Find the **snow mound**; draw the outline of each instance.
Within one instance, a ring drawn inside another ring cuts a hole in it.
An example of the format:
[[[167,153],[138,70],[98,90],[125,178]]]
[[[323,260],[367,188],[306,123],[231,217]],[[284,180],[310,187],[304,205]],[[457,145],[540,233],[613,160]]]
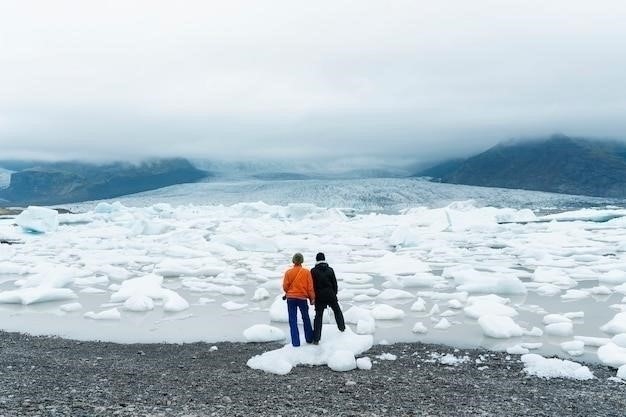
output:
[[[357,368],[363,370],[371,370],[372,368],[372,363],[370,358],[368,357],[361,357],[363,358],[358,358],[356,361]]]
[[[328,365],[331,370],[338,372],[344,372],[356,369],[357,366],[355,356],[353,352],[349,350],[337,350],[329,357],[328,361]]]
[[[562,360],[553,358],[545,358],[536,354],[526,354],[521,357],[521,360],[524,364],[524,372],[530,375],[548,379],[555,378],[562,378],[579,380],[583,381],[595,378],[589,368],[578,363],[566,360]]]
[[[282,348],[255,356],[248,360],[247,364],[250,368],[281,375],[288,374],[295,365],[313,365],[317,366],[328,364],[331,357],[338,351],[348,351],[352,356],[352,361],[358,355],[370,349],[373,344],[373,337],[369,335],[358,335],[351,332],[349,327],[343,333],[334,328],[325,329],[319,345],[305,345],[298,347],[287,345]],[[347,354],[342,354],[341,359],[336,357],[333,360],[333,365],[345,365]]]

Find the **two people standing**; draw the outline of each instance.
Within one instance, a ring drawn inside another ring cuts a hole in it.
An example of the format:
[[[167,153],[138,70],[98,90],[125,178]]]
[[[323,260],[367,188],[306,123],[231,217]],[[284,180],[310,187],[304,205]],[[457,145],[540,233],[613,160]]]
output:
[[[327,306],[332,308],[339,330],[343,332],[345,328],[344,318],[337,300],[337,281],[333,270],[326,261],[324,253],[318,253],[316,257],[316,266],[309,271],[301,265],[305,262],[301,253],[295,253],[292,259],[294,266],[285,272],[283,283],[283,287],[287,301],[291,338],[293,347],[300,346],[300,337],[297,324],[297,311],[300,310],[302,318],[306,342],[318,344],[321,338],[323,314]],[[314,328],[312,328],[308,312],[307,299],[315,308]]]

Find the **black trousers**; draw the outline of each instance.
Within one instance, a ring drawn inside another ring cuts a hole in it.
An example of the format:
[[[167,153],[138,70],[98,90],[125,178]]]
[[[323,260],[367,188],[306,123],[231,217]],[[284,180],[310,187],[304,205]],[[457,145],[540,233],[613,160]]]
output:
[[[338,329],[341,331],[345,331],[345,324],[343,315],[338,303],[337,299],[332,299],[330,300],[316,300],[315,305],[314,332],[314,342],[319,342],[321,338],[322,327],[323,323],[323,314],[325,309],[329,306],[332,310],[334,314]]]

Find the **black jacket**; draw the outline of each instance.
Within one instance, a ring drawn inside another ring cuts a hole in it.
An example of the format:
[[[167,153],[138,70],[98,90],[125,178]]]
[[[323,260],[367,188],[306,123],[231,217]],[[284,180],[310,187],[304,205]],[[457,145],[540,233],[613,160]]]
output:
[[[319,301],[322,302],[337,300],[337,293],[338,289],[336,277],[333,269],[326,263],[319,263],[310,270],[312,278],[315,293],[316,303]]]

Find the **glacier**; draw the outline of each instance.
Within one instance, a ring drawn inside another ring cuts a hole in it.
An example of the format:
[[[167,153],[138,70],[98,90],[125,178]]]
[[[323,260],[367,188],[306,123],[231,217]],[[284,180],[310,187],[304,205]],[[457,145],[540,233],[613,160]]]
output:
[[[416,341],[443,343],[455,346],[517,351],[519,346],[539,346],[537,352],[570,358],[569,350],[580,359],[622,366],[622,357],[611,350],[611,340],[623,330],[614,324],[626,310],[626,213],[623,202],[544,193],[437,184],[415,179],[383,179],[375,180],[241,182],[188,184],[130,196],[115,200],[66,205],[73,213],[58,215],[59,227],[44,234],[25,233],[10,215],[0,218],[0,238],[23,243],[0,246],[0,329],[78,339],[140,342],[247,341],[246,329],[271,326],[287,334],[280,281],[294,251],[305,253],[305,264],[311,267],[314,254],[322,250],[338,274],[341,305],[353,332],[371,335],[373,343]],[[561,348],[575,344],[576,350]],[[327,323],[335,323],[329,313]]]

